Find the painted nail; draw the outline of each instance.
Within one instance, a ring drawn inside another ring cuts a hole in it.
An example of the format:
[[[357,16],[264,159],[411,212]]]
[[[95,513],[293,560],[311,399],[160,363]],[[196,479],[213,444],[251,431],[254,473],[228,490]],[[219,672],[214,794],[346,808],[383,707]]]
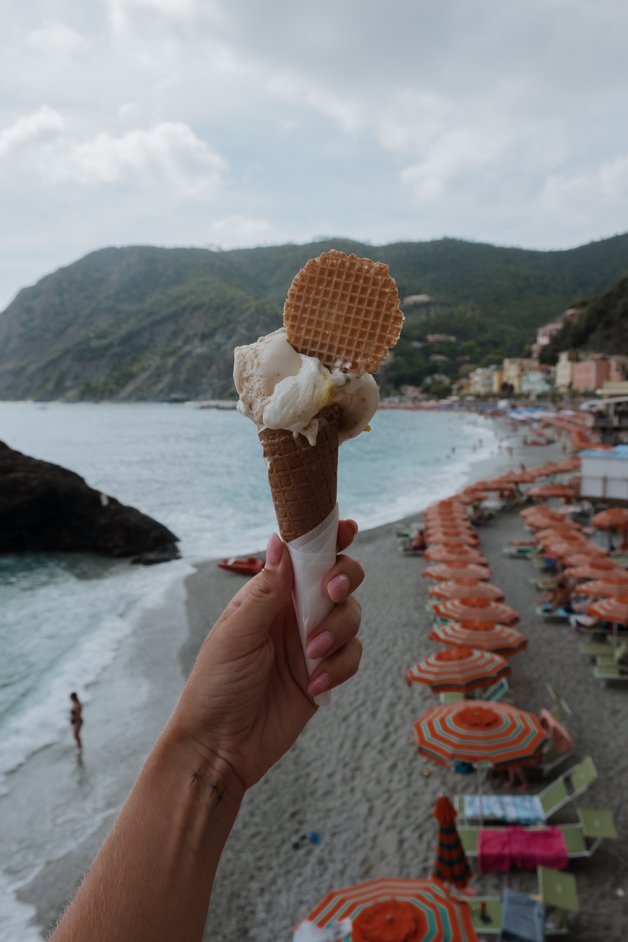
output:
[[[310,696],[314,697],[328,690],[331,686],[332,680],[329,674],[325,673],[321,673],[314,678],[310,683],[308,687],[308,692]]]
[[[282,558],[284,545],[279,536],[275,532],[271,536],[267,547],[265,561],[265,568],[272,570],[278,568]]]
[[[325,630],[308,642],[306,650],[307,656],[313,659],[321,658],[329,652],[333,646],[335,638],[331,631]]]
[[[327,592],[331,600],[335,602],[339,602],[343,600],[348,593],[350,586],[349,578],[345,574],[340,574],[331,579],[327,586]]]

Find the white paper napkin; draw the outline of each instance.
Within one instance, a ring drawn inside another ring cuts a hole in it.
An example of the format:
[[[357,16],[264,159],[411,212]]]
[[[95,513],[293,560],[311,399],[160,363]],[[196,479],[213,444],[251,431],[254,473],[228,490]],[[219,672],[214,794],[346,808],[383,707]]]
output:
[[[308,674],[311,675],[319,660],[311,660],[305,653],[307,639],[311,633],[331,611],[335,604],[322,592],[322,578],[334,566],[337,553],[337,538],[339,513],[337,504],[327,518],[306,534],[286,544],[291,557],[294,579],[294,588],[293,597]],[[325,692],[314,699],[318,706],[328,705],[331,701],[330,693]]]

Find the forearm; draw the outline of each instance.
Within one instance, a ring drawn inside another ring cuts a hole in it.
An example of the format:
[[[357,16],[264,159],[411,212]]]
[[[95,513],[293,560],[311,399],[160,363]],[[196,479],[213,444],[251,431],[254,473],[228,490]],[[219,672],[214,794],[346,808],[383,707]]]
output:
[[[202,755],[171,727],[163,735],[150,754],[110,834],[53,938],[54,942],[131,942],[143,938],[156,942],[198,942],[202,937],[214,878],[221,854],[241,804],[243,787],[227,766]]]

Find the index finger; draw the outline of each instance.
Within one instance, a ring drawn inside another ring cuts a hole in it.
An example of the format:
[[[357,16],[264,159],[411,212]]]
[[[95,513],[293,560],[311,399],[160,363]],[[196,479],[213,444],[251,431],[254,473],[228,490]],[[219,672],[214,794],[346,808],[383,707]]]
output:
[[[353,519],[348,519],[346,520],[340,520],[338,524],[337,547],[338,552],[341,552],[349,546],[350,546],[358,532],[358,524]]]

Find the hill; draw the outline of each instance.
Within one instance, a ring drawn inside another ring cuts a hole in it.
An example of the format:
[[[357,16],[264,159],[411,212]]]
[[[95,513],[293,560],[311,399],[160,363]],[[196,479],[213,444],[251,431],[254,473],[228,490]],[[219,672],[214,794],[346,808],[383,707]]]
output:
[[[232,397],[232,346],[249,341],[281,324],[281,304],[293,276],[307,259],[335,246],[387,262],[403,296],[429,295],[429,302],[405,304],[406,325],[395,355],[382,378],[390,389],[404,382],[419,382],[432,371],[456,377],[464,364],[474,365],[517,354],[533,339],[536,328],[556,316],[576,296],[600,294],[628,272],[628,234],[565,251],[539,252],[445,239],[429,242],[374,246],[338,239],[310,243],[225,251],[138,246],[100,249],[24,288],[0,316],[0,398],[127,400]],[[431,334],[452,335],[456,340],[427,340]]]
[[[543,352],[543,361],[550,363],[555,363],[561,349],[582,352],[587,351],[600,353],[628,355],[628,278],[623,278],[610,290],[584,307],[577,318],[566,323]]]

